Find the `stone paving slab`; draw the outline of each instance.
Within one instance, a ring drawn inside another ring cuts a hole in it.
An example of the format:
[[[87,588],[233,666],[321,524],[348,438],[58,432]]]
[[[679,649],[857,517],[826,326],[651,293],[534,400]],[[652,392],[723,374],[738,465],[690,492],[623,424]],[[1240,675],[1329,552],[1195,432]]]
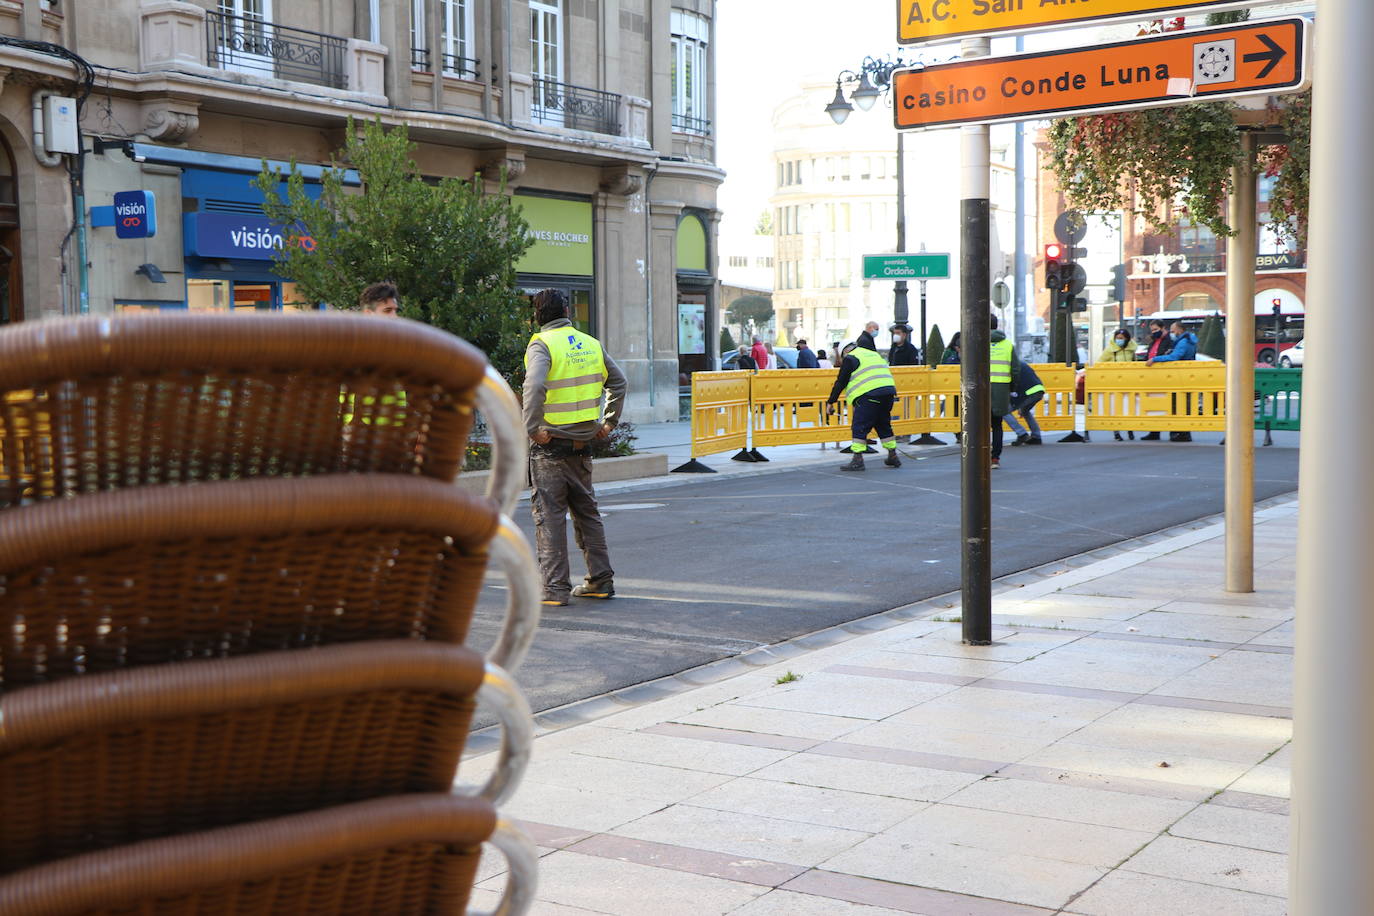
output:
[[[526,781],[506,807],[541,848],[541,877],[535,914],[795,914],[1021,916],[1058,913],[1086,916],[1286,913],[1293,614],[1291,556],[1296,539],[1296,502],[1257,511],[1256,544],[1269,560],[1255,595],[1227,595],[1220,584],[1223,531],[1214,523],[1143,539],[1127,553],[1065,564],[1065,572],[998,595],[993,647],[962,646],[958,608],[924,605],[917,618],[882,628],[855,628],[848,641],[816,640],[814,651],[791,651],[742,675],[635,706],[610,704],[614,714],[539,737]],[[499,858],[484,858],[473,905],[491,906],[505,879]],[[490,763],[490,755],[464,761],[464,780],[471,783]]]

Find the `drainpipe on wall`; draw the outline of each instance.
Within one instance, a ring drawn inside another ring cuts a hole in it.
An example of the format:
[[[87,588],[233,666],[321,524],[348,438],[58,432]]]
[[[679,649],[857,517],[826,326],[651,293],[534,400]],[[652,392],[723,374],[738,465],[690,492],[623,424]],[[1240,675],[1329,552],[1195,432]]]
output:
[[[650,189],[657,172],[656,167],[649,172],[645,182],[644,205],[646,232],[645,276],[646,280],[646,324],[649,406],[653,408],[656,404],[656,390],[654,374],[654,344],[652,244],[652,215]]]

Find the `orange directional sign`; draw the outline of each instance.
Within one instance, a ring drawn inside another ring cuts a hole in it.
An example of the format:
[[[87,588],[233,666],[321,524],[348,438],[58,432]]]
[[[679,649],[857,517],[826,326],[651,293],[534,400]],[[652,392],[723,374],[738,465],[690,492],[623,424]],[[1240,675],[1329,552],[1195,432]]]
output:
[[[898,42],[904,44],[952,40],[963,36],[1013,32],[1026,32],[1094,22],[1148,18],[1152,15],[1203,9],[1210,11],[1244,8],[1256,5],[1255,0],[897,0]]]
[[[1279,19],[1184,32],[1093,47],[992,58],[981,58],[897,72],[893,75],[895,124],[900,129],[1029,120],[1042,117],[1161,106],[1255,94],[1277,94],[1305,89],[1308,25],[1304,19]]]

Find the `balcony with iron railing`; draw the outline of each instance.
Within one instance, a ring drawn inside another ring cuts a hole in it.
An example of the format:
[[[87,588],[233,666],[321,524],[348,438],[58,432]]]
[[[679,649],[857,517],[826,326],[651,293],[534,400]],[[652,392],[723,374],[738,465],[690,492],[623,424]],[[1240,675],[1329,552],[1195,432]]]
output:
[[[478,59],[444,53],[442,57],[444,75],[475,81],[481,79],[480,60]],[[413,70],[429,71],[432,65],[430,52],[426,49],[420,48],[412,48],[411,55],[411,66]]]
[[[709,137],[713,133],[710,119],[693,117],[674,112],[672,116],[672,129],[677,132]]]
[[[568,84],[547,78],[534,78],[532,82],[530,111],[532,119],[537,123],[602,134],[619,135],[622,95]]]
[[[205,13],[207,58],[209,66],[232,71],[259,74],[279,79],[310,83],[337,89],[348,89],[347,68],[348,39],[215,11]]]

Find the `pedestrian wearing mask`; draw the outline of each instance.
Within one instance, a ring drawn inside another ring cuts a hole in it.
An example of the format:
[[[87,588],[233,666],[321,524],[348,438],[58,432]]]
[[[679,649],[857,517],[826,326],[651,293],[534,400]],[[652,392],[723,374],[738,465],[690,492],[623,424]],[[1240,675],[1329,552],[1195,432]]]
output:
[[[888,361],[890,366],[920,365],[920,353],[910,339],[911,328],[904,324],[894,324],[890,329],[892,337],[892,344],[889,352]]]
[[[1175,321],[1171,326],[1169,336],[1172,346],[1168,353],[1147,360],[1147,366],[1160,362],[1185,361],[1196,360],[1197,350],[1197,336],[1191,332],[1180,322]],[[1191,432],[1183,431],[1170,432],[1169,442],[1192,442]],[[1174,395],[1175,399],[1187,395]]]
[[[1173,341],[1167,331],[1163,321],[1156,319],[1150,322],[1150,342],[1147,354],[1147,362],[1169,353],[1173,347]],[[1158,431],[1154,431],[1142,436],[1142,441],[1151,441],[1158,440],[1162,437]]]
[[[961,332],[956,332],[950,340],[943,354],[941,360],[941,365],[956,365],[960,364],[961,357],[960,353],[961,345]]]
[[[1112,341],[1103,351],[1098,358],[1098,363],[1123,363],[1135,362],[1135,348],[1133,340],[1129,332],[1125,329],[1118,329],[1115,333]],[[1113,438],[1117,441],[1123,441],[1123,437],[1120,431],[1116,431]],[[1135,437],[1133,430],[1126,433],[1132,441]]]

